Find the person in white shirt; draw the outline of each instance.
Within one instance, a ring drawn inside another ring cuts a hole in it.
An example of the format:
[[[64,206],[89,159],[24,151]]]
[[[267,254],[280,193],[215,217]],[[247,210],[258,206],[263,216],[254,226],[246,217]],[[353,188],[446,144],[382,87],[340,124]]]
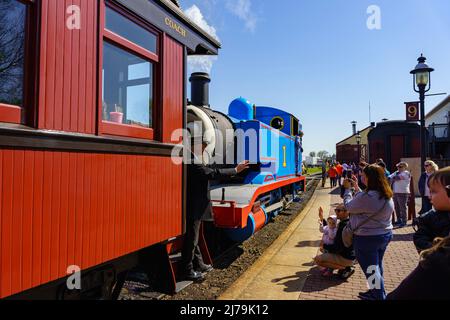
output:
[[[410,187],[411,175],[409,171],[407,171],[409,165],[405,162],[401,162],[396,165],[398,170],[392,174],[388,177],[393,189],[394,195],[394,203],[395,207],[396,221],[394,225],[400,228],[406,226],[408,218],[407,217],[407,204],[409,199],[410,193]]]

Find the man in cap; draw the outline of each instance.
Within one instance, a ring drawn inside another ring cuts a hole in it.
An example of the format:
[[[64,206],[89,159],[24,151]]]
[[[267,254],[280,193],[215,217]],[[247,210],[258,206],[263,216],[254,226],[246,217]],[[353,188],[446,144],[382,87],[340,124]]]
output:
[[[405,162],[401,162],[396,165],[398,170],[389,176],[389,180],[391,183],[394,194],[394,198],[393,196],[397,221],[393,224],[400,228],[405,227],[407,223],[407,204],[409,199],[410,193],[410,188],[411,174],[407,170],[409,165]]]
[[[205,164],[205,150],[210,142],[203,138],[202,131],[196,121],[189,124],[188,128],[191,136],[191,147],[190,154],[191,158],[188,164],[187,169],[186,218],[186,231],[182,253],[182,264],[181,275],[184,279],[196,281],[203,279],[203,273],[212,270],[212,266],[204,264],[198,243],[200,228],[202,220],[209,220],[212,216],[212,207],[210,197],[210,191],[209,180],[219,180],[219,179],[236,175],[249,168],[249,161],[245,161],[239,164],[236,168],[226,169],[215,169],[210,167]]]

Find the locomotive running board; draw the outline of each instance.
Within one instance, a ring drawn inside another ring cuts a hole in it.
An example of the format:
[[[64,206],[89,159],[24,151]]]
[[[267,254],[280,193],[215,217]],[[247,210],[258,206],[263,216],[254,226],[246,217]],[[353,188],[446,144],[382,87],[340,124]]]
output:
[[[305,181],[305,176],[300,176],[298,177],[274,181],[274,182],[262,185],[255,184],[239,185],[218,185],[211,189],[211,200],[218,201],[234,201],[236,204],[236,206],[246,208],[249,213],[251,211],[251,207],[258,197],[263,194],[285,186],[300,182]],[[222,192],[225,190],[225,193]]]
[[[275,181],[271,183],[262,185],[251,184],[245,185],[220,185],[211,189],[211,201],[213,202],[214,220],[216,226],[224,228],[246,228],[248,215],[252,212],[255,203],[259,196],[280,188],[298,183],[305,182],[306,178],[303,176],[297,176],[297,177]]]

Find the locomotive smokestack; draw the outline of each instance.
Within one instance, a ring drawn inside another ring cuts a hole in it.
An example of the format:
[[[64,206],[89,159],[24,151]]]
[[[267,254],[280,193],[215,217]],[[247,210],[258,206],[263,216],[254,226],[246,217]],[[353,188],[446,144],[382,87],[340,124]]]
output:
[[[196,106],[206,107],[210,107],[209,102],[209,84],[211,80],[208,73],[201,72],[197,72],[192,74],[189,80],[191,83],[191,103]]]

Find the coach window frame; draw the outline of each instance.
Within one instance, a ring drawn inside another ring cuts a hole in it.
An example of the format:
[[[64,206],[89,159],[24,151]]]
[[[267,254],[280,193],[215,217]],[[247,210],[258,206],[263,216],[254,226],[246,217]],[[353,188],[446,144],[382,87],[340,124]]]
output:
[[[39,3],[35,0],[14,0],[25,5],[26,9],[25,25],[24,50],[23,75],[22,84],[23,88],[22,97],[22,106],[3,103],[0,103],[0,123],[3,122],[28,125],[33,127],[36,126],[36,110],[37,102],[36,98],[37,94],[37,71],[36,69],[38,65],[38,29]]]
[[[162,95],[162,65],[161,61],[162,45],[162,32],[155,28],[147,22],[125,8],[113,1],[105,0],[107,1],[100,1],[99,24],[99,39],[98,43],[99,47],[98,86],[98,123],[99,135],[106,135],[155,140],[159,135],[160,128],[159,121],[159,116],[162,103],[161,99]],[[124,124],[115,123],[103,120],[103,100],[102,96],[103,88],[103,49],[105,42],[115,47],[144,60],[152,64],[153,74],[151,75],[153,104],[151,112],[152,126],[147,128],[136,125]],[[113,10],[131,23],[135,24],[156,36],[156,49],[154,53],[123,37],[107,29],[106,24],[106,7]]]

